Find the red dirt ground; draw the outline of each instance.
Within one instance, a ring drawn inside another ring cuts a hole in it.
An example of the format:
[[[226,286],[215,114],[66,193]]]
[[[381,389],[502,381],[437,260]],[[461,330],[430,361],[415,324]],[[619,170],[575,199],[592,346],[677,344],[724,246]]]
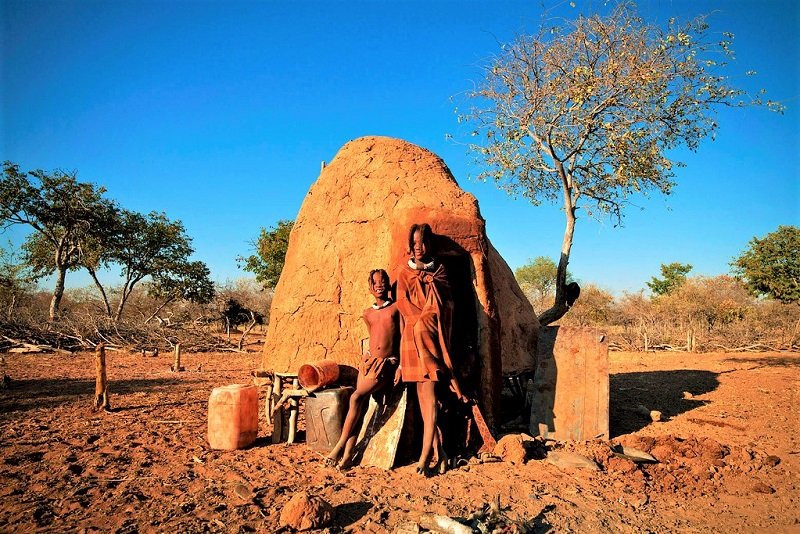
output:
[[[800,355],[793,353],[735,354],[611,353],[611,429],[613,440],[650,452],[660,463],[640,466],[613,456],[603,441],[563,444],[563,448],[590,456],[600,463],[601,471],[563,470],[542,460],[530,459],[522,466],[501,462],[468,464],[432,478],[422,478],[409,465],[387,472],[374,468],[356,468],[344,473],[324,465],[320,456],[303,445],[271,445],[263,412],[259,440],[249,450],[226,452],[209,450],[205,437],[207,400],[213,386],[251,382],[249,371],[259,366],[260,353],[184,354],[185,373],[170,373],[171,354],[154,358],[120,352],[108,352],[112,413],[93,413],[94,369],[92,355],[4,355],[3,372],[11,377],[10,387],[0,392],[0,531],[99,532],[277,532],[282,507],[300,488],[323,498],[335,507],[335,520],[328,532],[389,532],[427,512],[464,519],[498,498],[510,532],[650,531],[800,532]],[[638,403],[663,412],[665,421],[653,424],[635,411]]]

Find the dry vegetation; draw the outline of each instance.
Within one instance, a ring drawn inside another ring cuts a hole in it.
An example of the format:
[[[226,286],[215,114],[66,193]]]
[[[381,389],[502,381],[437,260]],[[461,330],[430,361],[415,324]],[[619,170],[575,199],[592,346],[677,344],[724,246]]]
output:
[[[601,288],[590,284],[583,288],[579,299],[561,322],[574,325],[599,327],[610,333],[611,347],[623,350],[657,350],[698,352],[721,351],[764,351],[797,350],[800,346],[800,306],[797,302],[784,304],[771,299],[756,299],[749,294],[742,282],[732,277],[724,276],[690,278],[673,293],[653,298],[641,293],[630,293],[617,298]]]

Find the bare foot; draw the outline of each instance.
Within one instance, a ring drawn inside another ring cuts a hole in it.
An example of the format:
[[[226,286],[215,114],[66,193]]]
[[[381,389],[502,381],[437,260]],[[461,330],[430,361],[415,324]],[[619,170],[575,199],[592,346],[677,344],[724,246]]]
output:
[[[416,473],[426,477],[431,477],[432,473],[429,467],[425,464],[417,464],[416,468],[415,469]]]
[[[338,451],[332,451],[329,455],[325,456],[324,461],[325,464],[330,467],[337,467],[337,464],[340,460]]]
[[[449,459],[447,455],[442,451],[438,461],[434,467],[434,470],[439,474],[444,474],[448,470],[449,466]]]
[[[344,471],[346,471],[353,467],[352,462],[352,457],[348,458],[349,457],[342,457],[337,466],[339,470]]]

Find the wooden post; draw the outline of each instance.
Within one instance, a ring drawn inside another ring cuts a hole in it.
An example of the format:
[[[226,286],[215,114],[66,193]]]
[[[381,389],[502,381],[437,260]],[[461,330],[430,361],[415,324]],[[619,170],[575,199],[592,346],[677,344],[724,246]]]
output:
[[[105,355],[105,345],[101,343],[96,346],[95,353],[96,379],[96,384],[94,406],[95,410],[102,409],[106,411],[110,411],[110,404],[108,396],[108,388]]]
[[[299,413],[299,402],[296,396],[289,399],[289,424],[287,442],[288,444],[294,443],[297,426],[297,421]],[[296,391],[299,387],[299,382],[297,378],[292,380],[292,388]]]
[[[181,347],[180,343],[177,343],[174,350],[174,361],[172,371],[177,372],[183,371],[185,369],[181,365]]]
[[[279,409],[272,416],[273,427],[272,438],[272,443],[276,444],[282,442],[283,414],[283,409]],[[278,373],[274,373],[273,390],[272,388],[273,409],[274,407],[274,403],[277,403],[281,396],[282,392],[282,380]]]

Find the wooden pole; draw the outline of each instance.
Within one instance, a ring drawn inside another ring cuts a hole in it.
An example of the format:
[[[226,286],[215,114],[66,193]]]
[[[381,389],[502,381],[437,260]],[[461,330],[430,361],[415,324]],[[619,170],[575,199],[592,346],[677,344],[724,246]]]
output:
[[[299,402],[296,397],[291,397],[289,401],[289,423],[287,443],[291,444],[294,443],[297,427],[297,421],[299,413]],[[296,390],[299,388],[299,382],[297,378],[292,380],[292,388]]]
[[[276,444],[282,442],[283,413],[283,409],[276,411],[272,410],[272,420],[273,426],[272,443]],[[272,393],[273,402],[277,404],[282,394],[282,378],[275,372],[274,377]]]
[[[181,347],[180,343],[177,343],[174,350],[174,363],[171,371],[178,372],[185,370],[181,365]]]
[[[110,411],[110,404],[108,394],[108,388],[105,355],[105,345],[101,343],[96,346],[95,353],[96,379],[96,384],[94,406],[95,410],[102,409],[106,411]]]

